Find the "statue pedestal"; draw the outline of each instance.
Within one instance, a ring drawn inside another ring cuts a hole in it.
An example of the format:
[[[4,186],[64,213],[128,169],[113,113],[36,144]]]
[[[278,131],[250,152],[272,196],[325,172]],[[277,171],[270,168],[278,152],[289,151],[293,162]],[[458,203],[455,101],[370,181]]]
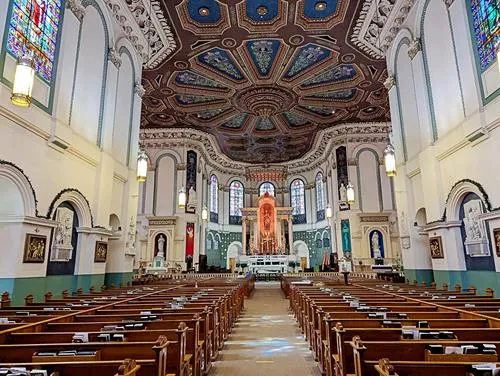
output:
[[[153,260],[153,265],[147,268],[146,269],[146,273],[149,274],[165,274],[167,273],[167,269],[165,266],[165,262],[164,258],[160,256],[156,256]]]
[[[465,243],[466,253],[471,257],[482,257],[489,256],[490,254],[489,248],[487,244],[487,240],[485,239],[480,239],[476,240],[470,240],[472,241],[466,240]]]

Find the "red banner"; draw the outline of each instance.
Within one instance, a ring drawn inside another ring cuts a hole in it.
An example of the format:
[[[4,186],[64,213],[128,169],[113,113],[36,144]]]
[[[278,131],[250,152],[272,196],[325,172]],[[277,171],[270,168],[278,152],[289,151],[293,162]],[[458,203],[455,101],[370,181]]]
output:
[[[186,237],[185,256],[189,256],[193,257],[194,253],[194,223],[187,222],[186,227]]]

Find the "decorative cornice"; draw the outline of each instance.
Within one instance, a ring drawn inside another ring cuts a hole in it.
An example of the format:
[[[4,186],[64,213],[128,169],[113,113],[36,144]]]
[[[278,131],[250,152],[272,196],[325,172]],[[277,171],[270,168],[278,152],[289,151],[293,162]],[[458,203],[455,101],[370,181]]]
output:
[[[188,128],[155,128],[151,129],[140,129],[140,146],[146,150],[157,149],[161,150],[180,146],[194,148],[202,155],[208,166],[222,173],[241,175],[247,168],[256,165],[231,160],[222,152],[215,137],[202,131]],[[327,129],[318,132],[312,147],[302,158],[280,164],[285,168],[290,175],[306,172],[319,167],[329,158],[337,147],[346,143],[387,143],[390,130],[390,124],[384,123],[353,123]]]
[[[399,31],[416,0],[389,1],[369,0],[365,0],[353,30],[350,40],[357,48],[374,58],[381,59],[385,56],[385,52]]]
[[[389,90],[396,84],[396,80],[394,75],[391,73],[390,73],[387,78],[384,82],[384,85],[387,90]]]
[[[121,59],[120,55],[117,50],[113,48],[109,48],[108,53],[108,57],[107,55],[108,61],[109,61],[113,63],[117,69],[119,69],[122,63],[122,59]]]
[[[156,68],[170,54],[176,49],[176,43],[173,34],[162,11],[158,0],[129,0],[125,2],[122,0],[105,0],[106,4],[127,37],[133,45],[139,55],[142,59],[146,68]],[[78,0],[69,0],[72,1],[80,1]]]
[[[142,98],[146,91],[142,84],[139,81],[135,83],[134,89],[138,96]]]
[[[422,48],[421,43],[419,38],[413,39],[410,43],[408,50],[408,55],[411,60],[416,56],[418,52],[422,50]]]
[[[82,0],[67,0],[67,8],[70,9],[77,19],[81,22],[83,19],[85,15],[85,8],[82,4]]]

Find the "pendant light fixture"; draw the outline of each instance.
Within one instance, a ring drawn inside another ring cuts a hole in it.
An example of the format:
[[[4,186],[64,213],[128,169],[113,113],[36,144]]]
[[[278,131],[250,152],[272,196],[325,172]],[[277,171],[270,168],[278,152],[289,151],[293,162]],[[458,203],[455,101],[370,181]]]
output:
[[[144,150],[139,150],[139,151],[137,159],[137,181],[143,184],[146,180],[147,176],[148,165],[149,159],[147,155]]]
[[[394,148],[390,142],[385,149],[384,152],[384,163],[387,176],[392,177],[396,176],[396,165],[395,152]]]
[[[12,92],[11,101],[14,105],[22,107],[30,107],[32,96],[32,91],[35,73],[34,64],[32,57],[26,54],[19,58],[16,67]]]

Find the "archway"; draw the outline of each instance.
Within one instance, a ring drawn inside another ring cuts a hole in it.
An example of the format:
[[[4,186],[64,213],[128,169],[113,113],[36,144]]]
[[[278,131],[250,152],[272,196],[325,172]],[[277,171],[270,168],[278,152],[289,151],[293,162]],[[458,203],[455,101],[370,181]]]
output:
[[[227,269],[231,269],[231,271],[234,271],[236,267],[238,260],[240,254],[241,256],[243,251],[241,242],[232,242],[228,247],[227,253],[226,266]]]
[[[294,242],[293,247],[293,252],[296,257],[297,262],[300,266],[300,270],[304,271],[306,269],[310,267],[309,250],[308,246],[307,245],[304,241],[299,240]]]

